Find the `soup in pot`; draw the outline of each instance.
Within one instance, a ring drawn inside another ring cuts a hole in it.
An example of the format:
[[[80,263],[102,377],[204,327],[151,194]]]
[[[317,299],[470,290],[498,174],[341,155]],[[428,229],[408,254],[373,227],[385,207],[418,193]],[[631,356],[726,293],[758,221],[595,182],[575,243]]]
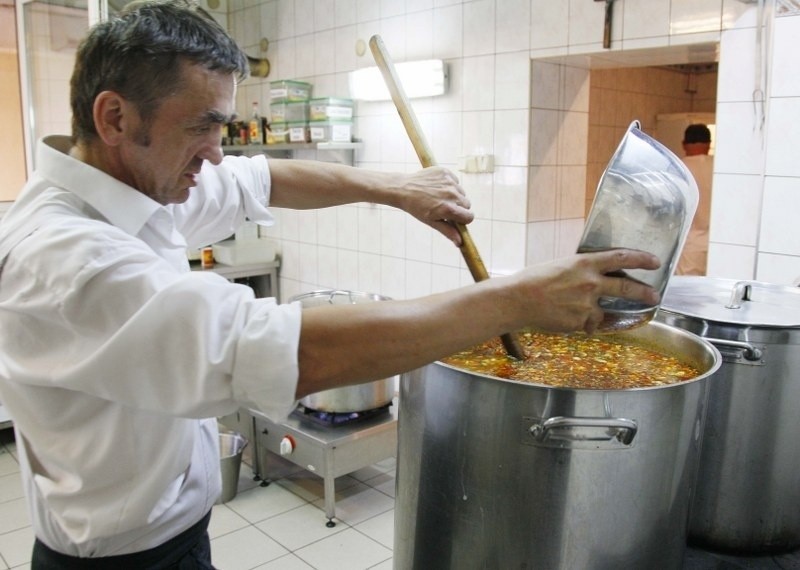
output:
[[[474,372],[511,380],[568,388],[613,390],[662,386],[689,380],[700,375],[700,371],[677,358],[637,344],[603,335],[589,336],[581,333],[567,334],[554,334],[528,331],[518,334],[519,343],[528,356],[527,360],[517,360],[508,356],[499,339],[494,339],[441,360],[447,364]]]

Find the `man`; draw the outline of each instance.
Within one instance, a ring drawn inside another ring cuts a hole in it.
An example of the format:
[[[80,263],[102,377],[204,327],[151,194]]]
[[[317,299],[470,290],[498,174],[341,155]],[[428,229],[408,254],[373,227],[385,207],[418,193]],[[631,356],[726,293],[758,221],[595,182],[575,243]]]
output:
[[[707,126],[703,124],[691,124],[686,128],[683,143],[683,148],[686,156],[682,160],[695,178],[699,193],[699,199],[697,209],[689,233],[676,269],[676,274],[689,275],[705,275],[707,267],[711,193],[711,188],[713,173],[713,156],[709,155],[711,143],[711,134]]]
[[[603,315],[596,301],[605,294],[657,304],[658,296],[650,287],[605,274],[627,268],[657,268],[658,260],[648,254],[626,250],[582,255],[452,291],[413,300],[305,309],[254,297],[252,291],[211,273],[190,272],[184,250],[227,237],[246,217],[265,224],[272,220],[266,206],[314,208],[364,201],[400,207],[459,244],[458,234],[447,221],[470,223],[469,203],[451,173],[438,167],[409,175],[394,175],[317,162],[221,156],[220,127],[233,115],[236,81],[246,74],[247,59],[223,29],[191,8],[162,2],[140,4],[117,19],[95,26],[79,48],[71,86],[74,138],[51,137],[38,144],[38,169],[0,225],[0,398],[14,419],[21,469],[35,533],[32,568],[211,568],[206,524],[220,489],[216,417],[246,405],[281,420],[303,395],[338,386],[382,378],[419,366],[479,341],[530,325],[550,330],[595,330]]]

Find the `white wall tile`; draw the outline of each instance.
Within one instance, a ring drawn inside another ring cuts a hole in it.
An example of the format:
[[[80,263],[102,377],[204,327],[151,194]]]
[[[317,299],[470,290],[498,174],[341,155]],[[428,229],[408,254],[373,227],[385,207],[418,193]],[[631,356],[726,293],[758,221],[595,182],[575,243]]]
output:
[[[405,219],[408,214],[399,210],[387,208],[381,208],[380,215],[380,253],[384,255],[400,258],[405,257],[406,239],[406,228]]]
[[[406,18],[402,15],[386,18],[382,18],[380,24],[380,33],[384,42],[386,49],[394,62],[398,62],[407,61],[406,48],[407,50]]]
[[[277,16],[278,20],[277,25],[278,39],[283,39],[293,37],[296,35],[295,28],[294,13],[295,15],[295,4],[294,0],[278,0],[277,11]]]
[[[560,121],[558,139],[558,163],[564,165],[585,165],[587,161],[588,127],[588,113],[580,112],[563,112],[559,114]]]
[[[754,48],[756,44],[756,34],[754,29],[750,28],[728,30],[722,34],[720,45],[720,56],[717,93],[718,103],[725,102],[731,102],[752,101],[755,78],[756,52]]]
[[[416,12],[428,10],[428,11],[432,9],[434,5],[433,0],[406,0],[406,11],[410,14]]]
[[[557,111],[532,109],[531,114],[531,130],[530,149],[531,153],[530,164],[535,166],[544,165],[557,165],[558,135],[560,126],[559,119],[561,114]]]
[[[565,166],[558,167],[559,175],[559,180],[557,204],[557,212],[556,214],[558,219],[572,218],[583,218],[585,204],[586,176],[586,167],[583,165]]]
[[[540,0],[530,0],[531,10],[531,36],[530,43],[531,49],[559,48],[567,45],[570,28],[569,20],[570,8],[571,3],[566,1]]]
[[[358,250],[358,209],[354,206],[341,206],[337,208],[337,247],[350,250]]]
[[[497,168],[494,174],[494,185],[492,219],[497,221],[520,222],[526,222],[527,198],[527,167],[501,167]]]
[[[334,0],[314,0],[313,5],[313,14],[310,16],[313,17],[314,29],[316,31],[328,30],[336,27],[335,4]]]
[[[463,156],[461,145],[462,137],[462,132],[461,113],[434,113],[432,117],[433,119],[433,135],[430,140],[437,163],[443,165],[449,164],[454,165],[458,163],[459,157]]]
[[[463,53],[465,57],[470,56],[491,54],[495,52],[495,0],[476,0],[463,5],[463,16],[464,38],[468,39],[463,45]]]
[[[717,122],[716,131],[717,139],[716,143],[715,172],[734,174],[759,174],[763,171],[764,157],[762,133],[757,126],[759,121],[755,115],[752,102],[744,103],[724,103],[720,102],[717,106],[716,118]]]
[[[800,17],[782,17],[775,19],[773,51],[774,55],[773,66],[773,75],[771,93],[772,97],[800,97],[800,49],[798,49],[798,38],[800,38]]]
[[[623,19],[623,32],[625,40],[639,38],[666,36],[670,33],[670,12],[671,0],[649,0],[645,2],[624,2]]]
[[[406,55],[409,61],[432,59],[434,54],[433,41],[433,9],[409,13],[406,17]]]
[[[670,34],[682,34],[711,31],[717,31],[721,28],[722,8],[722,0],[671,0],[670,29]]]
[[[300,36],[310,34],[314,32],[314,0],[294,0],[295,7],[294,16],[294,31],[295,35]]]
[[[314,44],[313,49],[314,59],[313,57],[314,73],[316,76],[333,73],[336,69],[336,59],[335,55],[336,41],[336,37],[334,29],[313,33],[313,38]]]
[[[468,199],[470,200],[471,208],[476,218],[487,220],[491,220],[493,216],[493,194],[494,190],[493,175],[483,174],[474,174],[458,173],[463,188]]]
[[[458,267],[450,267],[439,265],[431,265],[431,293],[435,293],[452,290],[461,286],[460,277],[460,273]]]
[[[555,257],[558,258],[569,256],[576,252],[584,227],[584,221],[582,218],[568,219],[557,221],[557,239]]]
[[[492,227],[491,271],[502,274],[512,273],[520,270],[525,266],[526,258],[526,224],[521,223],[494,221]]]
[[[496,109],[523,109],[528,107],[530,103],[530,75],[531,62],[528,51],[499,54],[495,55],[495,64],[494,87],[495,99],[494,103]]]
[[[528,166],[529,130],[529,119],[527,110],[496,110],[495,115],[495,137],[494,141],[495,151],[495,165],[516,166]]]
[[[800,177],[800,129],[796,128],[800,120],[800,97],[789,97],[785,98],[772,98],[769,103],[767,125],[767,147],[766,170],[767,175]]]
[[[710,240],[721,243],[752,246],[756,245],[761,217],[762,185],[762,177],[758,175],[738,175],[716,174],[713,179],[712,194],[712,205],[710,221]]]
[[[364,292],[381,294],[381,260],[380,256],[376,254],[359,252],[358,257],[358,282],[357,289]]]
[[[758,258],[758,266],[756,279],[760,281],[781,285],[794,286],[800,285],[800,257],[762,253]]]
[[[589,109],[590,81],[590,75],[589,70],[568,66],[562,67],[563,85],[561,90],[559,108],[567,111],[588,113]]]
[[[707,269],[707,275],[713,277],[735,279],[753,279],[755,275],[755,262],[756,252],[755,247],[715,243],[711,242],[709,246],[709,251]]]
[[[560,109],[561,75],[564,66],[556,64],[534,60],[531,66],[530,92],[531,94],[531,107],[537,109]]]
[[[549,261],[555,258],[556,246],[556,222],[552,221],[544,221],[542,222],[532,222],[527,224],[526,251],[526,265],[532,265]]]
[[[462,115],[463,126],[462,127],[462,156],[485,154],[494,154],[494,111],[475,111],[473,112],[464,112]]]
[[[399,15],[403,15],[405,11],[405,0],[380,0],[381,10],[381,18],[391,18]]]
[[[496,53],[503,53],[530,49],[530,40],[531,4],[530,0],[496,0],[496,20],[495,24],[496,32]]]
[[[595,2],[585,2],[581,0],[569,0],[569,43],[570,47],[589,44],[602,44],[604,27],[605,3]],[[611,27],[619,29],[621,20],[615,10],[614,19],[617,25]]]
[[[339,27],[334,30],[335,44],[333,50],[333,54],[335,61],[335,70],[338,72],[349,72],[357,69],[357,64],[356,43],[358,38],[357,33],[357,27],[353,24],[348,26]]]
[[[798,221],[800,210],[800,185],[797,178],[789,178],[768,176],[765,180],[764,189],[763,211],[761,217],[761,228],[759,249],[763,252],[792,255],[800,255],[800,228],[798,228]]]
[[[406,273],[405,260],[393,257],[381,256],[380,261],[380,286],[378,291],[382,295],[387,296],[393,299],[402,299],[406,297],[405,276]]]
[[[379,19],[380,15],[380,3],[375,0],[357,0],[356,9],[357,22],[365,22]]]
[[[417,261],[407,260],[405,264],[406,268],[405,285],[405,298],[416,298],[430,294],[432,290],[431,285],[432,267],[429,263],[425,263]]]
[[[337,249],[337,263],[338,269],[337,280],[337,288],[349,290],[360,290],[359,277],[359,255],[356,251],[341,249]]]
[[[335,27],[348,26],[357,23],[356,10],[356,0],[335,0],[334,7]]]
[[[299,280],[308,283],[318,283],[318,249],[316,245],[301,243],[298,247],[298,258]]]
[[[432,258],[432,242],[434,231],[427,226],[414,219],[408,217],[406,221],[406,255],[407,259],[420,262],[430,263]]]
[[[447,60],[462,57],[463,53],[463,15],[461,4],[442,8],[434,9],[433,16],[433,37],[434,57]]]
[[[318,249],[318,280],[321,288],[336,288],[338,281],[338,268],[337,250],[333,247],[320,246]]]
[[[528,220],[534,222],[551,221],[556,219],[556,208],[558,188],[558,175],[561,170],[559,166],[531,166],[529,172],[529,183],[527,216]]]
[[[494,109],[495,104],[495,93],[494,86],[490,81],[495,75],[495,55],[468,57],[463,58],[463,74],[462,78],[463,100],[463,111],[488,110]]]
[[[357,207],[358,223],[357,233],[358,237],[358,248],[360,252],[374,253],[379,254],[381,250],[381,216],[379,208],[373,205]]]

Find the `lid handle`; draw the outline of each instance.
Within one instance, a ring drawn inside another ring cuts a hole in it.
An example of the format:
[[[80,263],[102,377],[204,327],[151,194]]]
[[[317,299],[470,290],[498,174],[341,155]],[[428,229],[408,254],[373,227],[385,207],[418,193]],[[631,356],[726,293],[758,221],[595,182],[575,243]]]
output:
[[[748,301],[752,299],[750,298],[752,287],[752,282],[746,281],[737,281],[733,287],[731,293],[730,301],[725,307],[729,309],[740,309],[741,307],[742,301]]]

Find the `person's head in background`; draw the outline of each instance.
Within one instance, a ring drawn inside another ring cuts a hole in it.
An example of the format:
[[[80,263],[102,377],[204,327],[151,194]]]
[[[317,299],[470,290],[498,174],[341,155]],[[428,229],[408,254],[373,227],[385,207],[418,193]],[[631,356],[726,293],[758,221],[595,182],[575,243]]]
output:
[[[709,152],[711,144],[711,132],[705,124],[691,124],[686,129],[684,134],[683,147],[686,156],[707,155]]]

